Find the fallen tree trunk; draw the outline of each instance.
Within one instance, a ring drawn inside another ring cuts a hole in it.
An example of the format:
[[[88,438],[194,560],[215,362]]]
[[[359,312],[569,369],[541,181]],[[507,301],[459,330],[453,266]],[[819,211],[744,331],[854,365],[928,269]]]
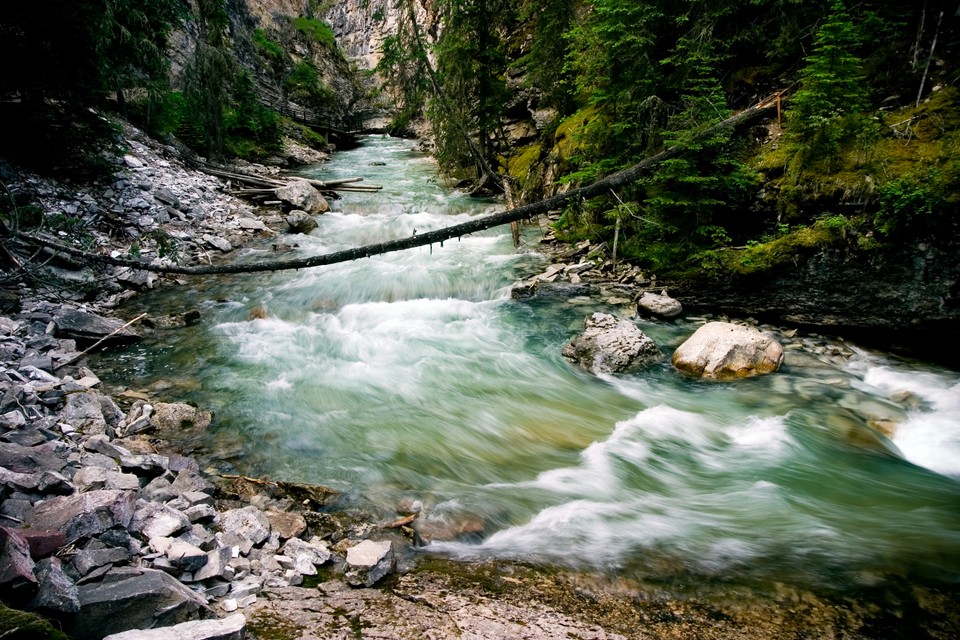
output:
[[[396,240],[364,246],[322,255],[282,261],[270,261],[245,264],[205,265],[201,266],[153,265],[138,261],[88,253],[33,234],[19,233],[22,239],[95,262],[127,267],[158,273],[192,275],[233,274],[302,269],[339,263],[391,252],[435,244],[442,245],[444,241],[513,222],[532,218],[556,209],[572,201],[586,199],[606,194],[611,190],[633,183],[647,170],[663,161],[680,155],[683,151],[676,146],[650,156],[629,168],[582,187],[533,203],[452,226]],[[777,102],[773,99],[761,103],[704,130],[698,137],[711,135],[720,129],[739,126],[755,119],[776,106]]]

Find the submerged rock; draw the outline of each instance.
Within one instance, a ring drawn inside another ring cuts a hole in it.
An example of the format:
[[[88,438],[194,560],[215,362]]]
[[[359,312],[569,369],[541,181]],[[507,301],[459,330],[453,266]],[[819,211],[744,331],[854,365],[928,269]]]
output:
[[[57,338],[73,338],[80,342],[93,342],[109,337],[104,344],[124,344],[137,341],[142,338],[136,332],[129,328],[118,331],[124,324],[121,320],[107,318],[88,312],[63,308],[54,318]]]
[[[777,341],[755,328],[724,322],[711,322],[702,326],[675,351],[672,362],[677,369],[695,376],[712,379],[725,380],[749,377],[771,373],[779,370],[784,358],[784,350]]]
[[[603,373],[618,373],[662,360],[662,355],[655,343],[630,321],[618,319],[609,314],[595,313],[584,321],[584,331],[562,350],[564,357],[596,374]]]

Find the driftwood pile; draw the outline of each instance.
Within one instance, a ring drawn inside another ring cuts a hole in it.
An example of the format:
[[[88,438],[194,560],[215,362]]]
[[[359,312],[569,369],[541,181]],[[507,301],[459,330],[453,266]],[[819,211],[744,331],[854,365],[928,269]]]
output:
[[[202,171],[207,174],[227,179],[246,186],[230,191],[230,194],[255,200],[266,200],[276,197],[276,191],[289,186],[290,182],[282,179],[236,172],[210,167],[202,167]],[[356,184],[363,181],[363,177],[355,177],[324,181],[297,177],[296,180],[304,180],[319,191],[326,197],[338,199],[337,192],[373,192],[380,191],[383,187],[376,185],[364,185]]]

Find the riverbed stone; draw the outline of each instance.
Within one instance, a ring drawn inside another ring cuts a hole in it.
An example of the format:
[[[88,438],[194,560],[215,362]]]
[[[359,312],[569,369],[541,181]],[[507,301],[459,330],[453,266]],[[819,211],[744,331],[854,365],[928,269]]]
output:
[[[280,539],[298,538],[307,529],[307,523],[303,516],[297,513],[287,512],[267,511],[266,516],[271,525],[271,530],[277,533]]]
[[[205,599],[162,571],[130,568],[122,571],[115,570],[108,573],[101,582],[87,583],[79,586],[80,611],[76,619],[76,624],[71,630],[71,637],[77,640],[90,640],[102,638],[106,635],[139,628],[165,627],[200,618],[208,609]]]
[[[58,530],[65,534],[65,543],[69,544],[83,538],[100,534],[114,527],[126,528],[132,522],[136,501],[136,493],[131,491],[111,490],[100,490],[66,496],[61,496],[48,499],[37,504],[27,519],[27,523],[33,529]]]
[[[298,538],[290,538],[284,546],[284,556],[292,560],[292,568],[302,575],[317,575],[316,567],[324,564],[330,560],[331,554],[325,543],[317,539],[308,543]]]
[[[312,215],[324,213],[330,210],[329,205],[317,189],[304,179],[293,179],[284,187],[277,189],[275,193],[278,199],[287,204],[294,209],[301,210]]]
[[[393,568],[395,562],[391,541],[383,541],[365,540],[347,550],[345,578],[346,582],[352,586],[359,587],[370,587],[388,574]]]
[[[630,321],[616,318],[610,314],[595,313],[584,320],[584,331],[562,350],[564,357],[596,374],[605,373],[616,373],[631,370],[662,359],[662,355],[655,343]]]
[[[103,640],[168,640],[172,638],[179,640],[243,640],[246,636],[246,617],[242,614],[238,613],[222,619],[192,621],[158,629],[132,630],[108,636]]]
[[[287,225],[292,233],[308,234],[319,227],[317,221],[306,212],[301,210],[292,210],[286,218]]]
[[[213,419],[211,413],[185,403],[168,403],[158,402],[153,405],[152,423],[160,432],[174,435],[180,432],[190,430],[202,431],[208,427]]]
[[[664,318],[673,318],[681,314],[682,310],[682,306],[679,301],[669,296],[665,290],[659,294],[645,291],[637,301],[638,311],[645,312],[657,317]]]
[[[775,339],[753,327],[724,322],[711,322],[702,326],[675,351],[672,360],[674,366],[681,371],[698,377],[720,380],[729,380],[773,373],[779,369],[784,359],[784,349]]]
[[[254,506],[248,506],[242,508],[230,510],[221,514],[220,525],[224,532],[231,533],[247,538],[256,545],[265,541],[270,536],[270,523],[264,513]]]
[[[103,345],[116,344],[126,344],[140,340],[141,336],[129,327],[119,330],[126,323],[114,318],[107,318],[90,312],[70,309],[62,309],[52,318],[56,328],[56,337],[74,339],[81,343],[91,343],[104,339]]]

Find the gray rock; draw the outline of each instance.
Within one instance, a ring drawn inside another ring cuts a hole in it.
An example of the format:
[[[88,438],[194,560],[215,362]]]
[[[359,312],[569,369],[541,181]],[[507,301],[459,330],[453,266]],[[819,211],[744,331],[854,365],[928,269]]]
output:
[[[201,238],[205,243],[218,250],[225,253],[231,251],[233,248],[230,242],[224,238],[205,233]]]
[[[675,351],[672,360],[674,366],[685,373],[709,379],[728,380],[772,373],[778,370],[784,360],[784,350],[777,341],[755,328],[724,322],[711,322],[702,326]]]
[[[208,560],[207,554],[198,547],[183,541],[178,540],[174,540],[167,549],[165,554],[168,559],[173,565],[178,567],[183,571],[193,573],[197,571],[207,564]]]
[[[594,313],[584,321],[584,331],[562,350],[563,356],[596,374],[603,373],[616,373],[630,370],[662,359],[662,355],[652,340],[648,337],[632,322],[625,320],[619,320],[610,314]]]
[[[4,594],[4,599],[16,602],[23,602],[29,600],[37,592],[38,582],[34,574],[34,564],[27,541],[17,533],[15,529],[0,527],[0,593]]]
[[[207,612],[206,600],[162,571],[146,569],[108,573],[100,583],[89,583],[79,586],[80,611],[70,635],[76,640],[90,640],[133,629],[171,626],[184,622],[198,619]]]
[[[199,581],[224,577],[227,568],[232,557],[232,553],[230,547],[224,547],[210,551],[206,554],[207,560],[205,564],[194,574],[194,578]]]
[[[204,430],[210,425],[212,418],[211,413],[184,403],[166,403],[158,402],[153,405],[152,423],[159,431],[176,434],[186,430]]]
[[[649,292],[644,292],[637,302],[638,310],[647,312],[652,315],[663,318],[672,318],[678,316],[682,311],[682,306],[679,301],[669,296],[663,291],[660,295]]]
[[[56,329],[56,337],[74,339],[81,343],[91,343],[110,336],[103,344],[125,344],[141,340],[140,336],[129,327],[118,332],[125,322],[111,318],[105,318],[92,313],[77,310],[61,309],[54,318]]]
[[[37,486],[37,490],[41,493],[47,495],[68,495],[73,494],[76,490],[75,486],[65,477],[61,474],[55,471],[47,470],[42,473]]]
[[[153,195],[156,200],[164,204],[175,208],[179,208],[180,204],[179,198],[169,189],[164,187],[162,187],[155,190]]]
[[[108,427],[108,422],[104,415],[99,394],[95,392],[73,393],[67,396],[66,403],[61,414],[61,420],[84,434],[104,435]]]
[[[253,595],[254,596],[260,592],[263,586],[263,579],[256,576],[250,576],[242,580],[235,582],[231,585],[231,596],[239,600]]]
[[[17,490],[25,492],[31,492],[37,489],[40,481],[40,473],[19,473],[10,471],[3,467],[0,467],[0,485],[5,485]]]
[[[140,486],[138,477],[132,474],[117,472],[94,466],[83,466],[73,476],[73,482],[80,491],[85,491],[105,489],[128,490],[138,490]]]
[[[80,608],[78,590],[75,584],[64,572],[59,558],[53,557],[37,562],[34,572],[39,584],[38,591],[29,608],[58,613],[77,613]]]
[[[308,234],[318,228],[318,224],[307,212],[300,210],[293,210],[286,218],[287,225],[292,233]]]
[[[206,504],[198,504],[184,510],[184,513],[190,521],[191,523],[195,523],[205,521],[211,521],[216,517],[217,513],[215,509],[211,506]]]
[[[121,457],[133,455],[129,450],[110,441],[108,437],[104,435],[95,435],[85,439],[82,443],[83,448],[87,450],[105,455],[118,461]]]
[[[33,473],[47,470],[62,471],[66,465],[68,448],[57,443],[47,443],[36,446],[25,446],[13,443],[0,442],[0,466],[10,471],[18,473]]]
[[[322,565],[330,560],[331,554],[324,543],[318,540],[311,543],[304,542],[298,538],[290,538],[284,548],[284,555],[292,560],[292,568],[302,575],[317,575],[316,566]]]
[[[148,539],[172,536],[190,528],[191,524],[189,520],[184,514],[161,503],[153,502],[147,502],[138,508],[130,525],[130,530],[139,533]]]
[[[391,541],[379,541],[365,540],[347,550],[345,578],[346,582],[353,586],[371,587],[390,572],[394,566],[394,557]]]
[[[294,179],[285,187],[276,190],[276,195],[278,199],[296,209],[304,211],[309,214],[317,214],[324,213],[330,210],[329,205],[317,189],[304,179]]]
[[[266,516],[271,525],[271,530],[277,533],[280,539],[297,538],[306,530],[307,526],[305,519],[300,514],[289,512],[283,512],[267,511]]]
[[[193,621],[159,629],[139,630],[133,630],[108,636],[103,640],[166,640],[173,638],[180,640],[243,640],[245,636],[246,622],[244,615],[238,613],[219,620],[211,620]]]
[[[256,545],[261,543],[269,537],[270,531],[270,524],[266,516],[257,508],[252,506],[230,510],[223,513],[220,518],[220,526],[224,531],[248,538]]]
[[[131,559],[131,555],[128,549],[117,547],[111,547],[113,548],[82,550],[76,553],[73,558],[71,564],[76,573],[77,577],[85,576],[97,569],[106,565],[111,565],[125,563]]]
[[[63,531],[67,545],[82,538],[100,534],[114,527],[128,528],[133,517],[137,494],[131,491],[101,490],[48,499],[37,504],[25,522],[35,529]]]

